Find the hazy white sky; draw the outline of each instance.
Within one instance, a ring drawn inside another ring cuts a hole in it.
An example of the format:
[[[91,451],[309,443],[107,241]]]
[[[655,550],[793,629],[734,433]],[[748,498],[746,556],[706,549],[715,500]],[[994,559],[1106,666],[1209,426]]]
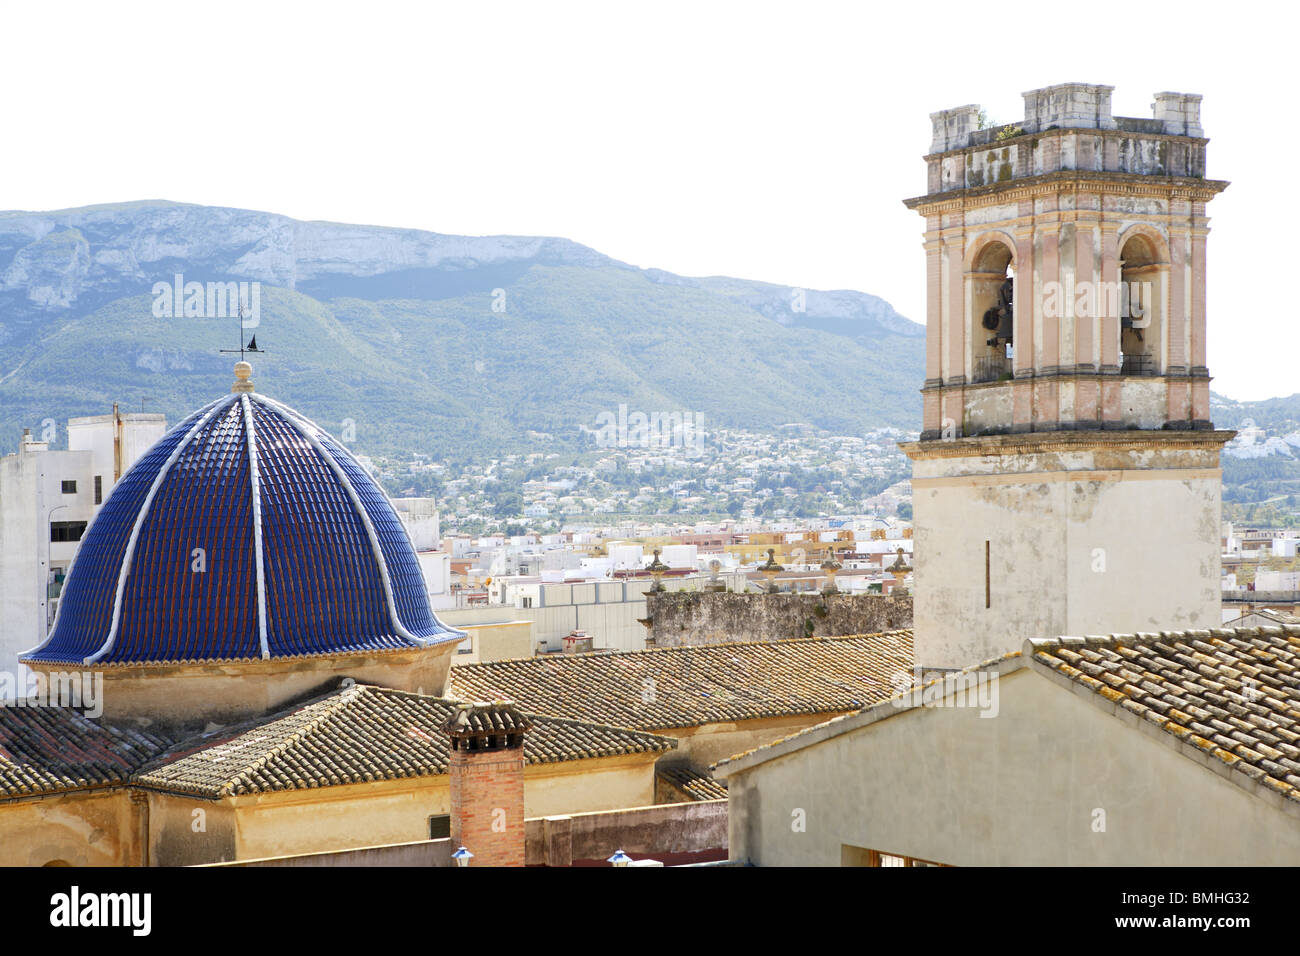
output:
[[[1149,116],[1153,91],[1201,92],[1210,176],[1234,184],[1211,204],[1209,362],[1215,389],[1242,399],[1300,392],[1300,324],[1289,279],[1296,275],[1291,183],[1300,127],[1293,110],[1296,12],[1286,4],[988,4],[676,3],[370,3],[6,4],[0,80],[5,96],[0,208],[40,210],[149,198],[268,210],[300,218],[411,227],[458,234],[531,234],[569,237],[629,263],[692,275],[730,275],[812,288],[853,288],[881,295],[911,319],[924,319],[922,220],[900,201],[923,192],[930,111],[976,101],[1001,123],[1021,118],[1024,90],[1068,81],[1113,84],[1116,115]]]

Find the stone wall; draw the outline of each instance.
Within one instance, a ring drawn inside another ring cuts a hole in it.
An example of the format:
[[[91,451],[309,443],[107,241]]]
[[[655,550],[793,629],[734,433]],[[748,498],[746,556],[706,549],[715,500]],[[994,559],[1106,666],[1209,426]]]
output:
[[[600,865],[619,848],[635,859],[654,858],[671,865],[706,860],[725,860],[728,856],[728,803],[726,799],[652,806],[616,811],[568,815],[526,820],[525,826],[526,865],[567,866]]]
[[[728,859],[728,804],[726,799],[527,819],[515,832],[523,834],[522,852],[527,866],[602,865],[619,848],[636,859],[655,858],[670,865]],[[454,841],[441,839],[215,864],[219,867],[274,866],[320,867],[366,866],[411,866],[450,867]]]
[[[817,593],[778,593],[663,592],[647,594],[647,612],[652,621],[650,633],[656,647],[714,644],[736,641],[762,641],[875,633],[912,627],[912,597],[836,594],[827,596]]]

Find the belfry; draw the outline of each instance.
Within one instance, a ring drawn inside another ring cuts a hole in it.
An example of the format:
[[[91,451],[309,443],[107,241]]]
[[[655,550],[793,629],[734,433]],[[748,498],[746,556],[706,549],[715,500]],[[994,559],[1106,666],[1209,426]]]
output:
[[[901,446],[912,460],[915,533],[915,644],[918,667],[964,667],[1018,648],[1026,638],[1215,627],[1220,623],[1221,446],[1233,435],[1211,425],[1206,347],[1206,204],[1228,184],[1207,179],[1199,95],[1157,92],[1151,119],[1112,116],[1111,87],[1069,83],[1026,92],[1024,120],[986,128],[975,104],[934,113],[925,195],[905,202],[926,219],[927,343],[921,438]]]

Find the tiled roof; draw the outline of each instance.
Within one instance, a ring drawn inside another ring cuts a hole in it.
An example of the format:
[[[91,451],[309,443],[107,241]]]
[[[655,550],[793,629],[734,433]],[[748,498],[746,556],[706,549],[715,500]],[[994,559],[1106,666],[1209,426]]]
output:
[[[764,642],[746,642],[655,649],[594,655],[570,655],[481,663],[452,668],[450,681],[455,694],[464,698],[511,698],[528,711],[645,730],[695,726],[715,722],[855,710],[893,696],[901,679],[910,686],[913,663],[912,631],[902,630],[871,635]]]
[[[195,412],[162,438],[125,473],[86,532],[68,574],[53,631],[28,657],[39,662],[121,665],[297,657],[356,651],[376,652],[426,646],[465,637],[441,624],[430,609],[419,562],[404,527],[385,494],[345,447],[298,413],[259,394],[231,394]],[[202,547],[204,566],[197,569],[195,549]]]
[[[1267,625],[1275,624],[1277,625],[1300,624],[1300,617],[1287,613],[1268,608],[1256,608],[1242,614],[1240,617],[1224,623],[1234,627],[1250,625],[1241,622],[1253,617],[1263,618]]]
[[[0,796],[20,797],[107,786],[126,782],[134,770],[162,751],[169,741],[159,736],[136,730],[120,728],[87,718],[79,710],[57,707],[0,706]]]
[[[728,792],[725,783],[714,779],[706,773],[686,765],[657,768],[657,775],[694,800],[701,801],[727,798]]]
[[[444,727],[444,732],[467,735],[482,734],[498,734],[505,732],[530,730],[532,725],[511,701],[481,701],[461,703],[455,706]]]
[[[187,741],[144,768],[134,779],[138,786],[211,798],[436,775],[448,772],[450,740],[443,728],[461,702],[366,685],[352,685],[287,711]],[[658,754],[677,745],[673,739],[620,728],[568,720],[525,715],[525,761],[531,765],[637,753]]]
[[[1300,626],[1224,629],[1031,641],[1032,659],[1193,747],[1256,784],[1300,803]]]
[[[857,713],[835,718],[713,765],[724,778],[767,761],[921,707],[928,688],[944,695],[966,675],[986,669],[1005,675],[1026,666],[1069,688],[1086,688],[1093,703],[1132,722],[1143,721],[1157,737],[1164,735],[1171,746],[1255,794],[1270,796],[1300,814],[1300,625],[1281,627],[1237,628],[1029,640],[1022,650],[932,680],[899,696],[889,705],[875,704]]]
[[[887,696],[856,711],[831,718],[821,723],[806,727],[746,751],[732,755],[709,766],[711,772],[721,768],[729,774],[736,765],[751,765],[756,755],[773,755],[795,749],[863,725],[863,721],[895,715],[920,706],[930,693],[940,698],[954,686],[968,686],[962,679],[982,671],[1014,670],[1022,666],[1021,651],[1014,651],[961,669],[934,674],[917,683],[909,674],[907,680],[893,684]],[[891,707],[880,706],[888,701]]]

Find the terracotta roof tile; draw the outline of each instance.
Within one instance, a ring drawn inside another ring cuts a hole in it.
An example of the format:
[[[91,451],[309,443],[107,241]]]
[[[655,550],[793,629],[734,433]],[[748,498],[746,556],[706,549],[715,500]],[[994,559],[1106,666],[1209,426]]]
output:
[[[497,734],[505,732],[530,730],[532,726],[526,717],[522,715],[512,701],[481,701],[456,704],[443,728],[446,733],[469,734]]]
[[[366,685],[352,685],[283,712],[187,740],[150,763],[133,778],[136,786],[213,798],[435,775],[447,772],[451,746],[444,727],[462,702]],[[661,753],[677,745],[672,738],[574,720],[517,714],[525,728],[524,753],[527,764],[553,763],[635,753]]]
[[[912,683],[913,647],[910,629],[870,635],[704,645],[599,654],[544,657],[475,664],[452,668],[451,683],[455,695],[465,698],[511,698],[531,713],[568,717],[645,730],[662,729],[759,718],[856,710],[889,698]]]
[[[114,785],[124,783],[135,769],[163,750],[171,741],[155,734],[117,726],[87,717],[74,708],[9,705],[0,706],[0,795],[12,798]]]
[[[1031,642],[1033,660],[1089,688],[1161,727],[1164,731],[1217,757],[1238,773],[1300,803],[1299,751],[1295,745],[1300,739],[1300,626],[1285,626],[1163,633],[1159,635],[1114,635],[1089,644],[1088,650],[1099,668],[1114,668],[1128,679],[1123,683],[1095,681],[1079,650],[1060,640]]]
[[[697,801],[723,799],[727,797],[728,791],[725,782],[713,779],[710,775],[687,765],[657,768],[657,775],[682,793]]]

